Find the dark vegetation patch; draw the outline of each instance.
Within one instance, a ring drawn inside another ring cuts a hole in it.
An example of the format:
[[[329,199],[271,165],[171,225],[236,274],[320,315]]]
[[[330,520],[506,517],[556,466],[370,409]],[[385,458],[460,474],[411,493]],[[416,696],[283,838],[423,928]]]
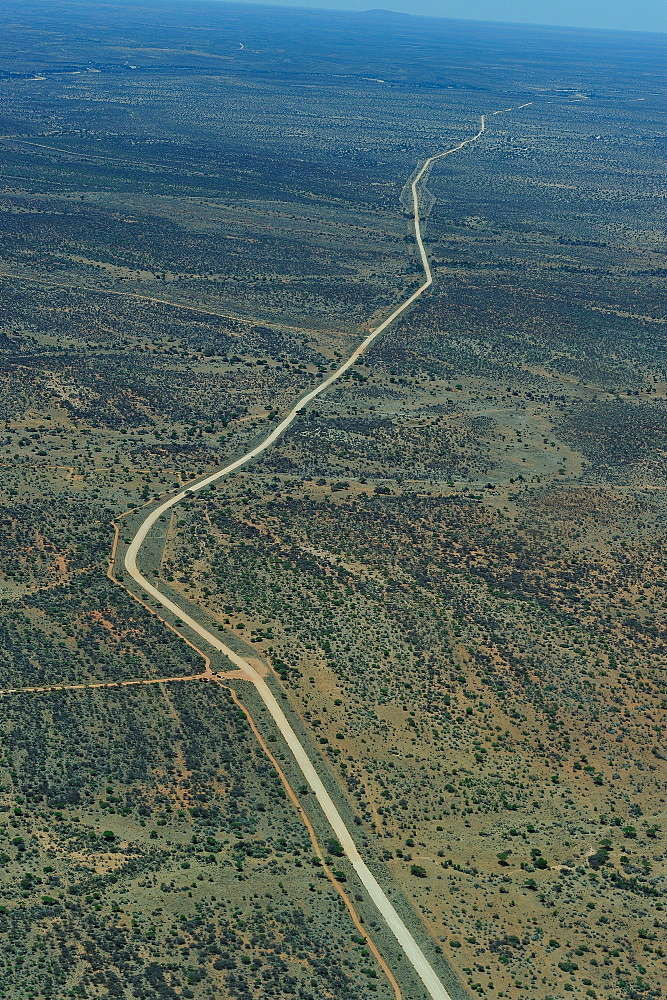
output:
[[[619,483],[640,478],[644,485],[657,485],[664,482],[667,466],[665,443],[667,439],[667,409],[663,399],[656,402],[616,400],[608,402],[591,403],[577,408],[562,420],[559,430],[563,437],[585,454],[591,464],[593,474]]]
[[[109,996],[182,996],[245,995],[261,998],[301,995],[316,986],[319,997],[370,997],[364,983],[378,977],[360,949],[351,945],[354,929],[336,896],[312,865],[308,837],[249,729],[245,717],[217,687],[202,685],[116,691],[50,694],[33,701],[28,725],[21,700],[6,703],[3,727],[0,883],[3,902],[0,919],[4,963],[0,975],[6,994],[18,997],[24,990],[65,994],[74,967],[79,995],[103,988]],[[386,995],[381,981],[377,995]]]

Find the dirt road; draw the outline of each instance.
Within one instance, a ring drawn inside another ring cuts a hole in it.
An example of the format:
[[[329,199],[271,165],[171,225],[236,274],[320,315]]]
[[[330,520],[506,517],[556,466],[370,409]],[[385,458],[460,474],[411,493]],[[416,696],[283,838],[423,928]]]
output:
[[[182,490],[152,510],[139,527],[125,554],[125,569],[141,589],[192,630],[211,647],[224,655],[238,670],[240,675],[253,684],[286,742],[305,780],[312,791],[347,857],[383,919],[422,982],[432,1000],[453,1000],[420,947],[359,853],[353,837],[304,748],[267,683],[249,663],[193,618],[172,599],[158,590],[140,571],[137,562],[142,545],[156,522],[178,504],[250,463],[273,445],[308,404],[341,378],[369,348],[378,336],[400,317],[432,284],[433,278],[423,242],[420,221],[419,185],[435,162],[460,150],[479,139],[486,131],[486,118],[482,116],[479,132],[452,148],[427,158],[411,183],[412,202],[415,236],[425,276],[423,283],[400,304],[380,325],[373,329],[340,367],[313,389],[305,393],[272,431],[255,447],[223,468]]]

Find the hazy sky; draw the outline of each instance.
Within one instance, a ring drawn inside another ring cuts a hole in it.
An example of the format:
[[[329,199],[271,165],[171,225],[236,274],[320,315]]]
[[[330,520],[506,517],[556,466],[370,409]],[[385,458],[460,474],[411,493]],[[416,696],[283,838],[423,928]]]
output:
[[[667,32],[667,0],[245,0],[245,2],[261,2],[273,5],[351,10],[383,9],[406,13],[445,17],[544,24],[641,31]]]

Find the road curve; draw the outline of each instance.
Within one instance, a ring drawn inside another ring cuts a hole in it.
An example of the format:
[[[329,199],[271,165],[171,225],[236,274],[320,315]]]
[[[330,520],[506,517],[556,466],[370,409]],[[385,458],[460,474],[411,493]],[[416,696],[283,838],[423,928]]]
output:
[[[254,685],[290,750],[348,859],[385,922],[433,1000],[453,1000],[421,949],[359,853],[352,836],[304,748],[268,685],[250,663],[222,642],[168,597],[159,591],[138,569],[137,558],[142,545],[151,529],[161,516],[185,499],[241,468],[270,448],[289,426],[304,407],[345,374],[367,350],[376,338],[431,286],[433,280],[421,233],[418,186],[434,162],[458,151],[480,138],[485,130],[485,116],[481,116],[480,131],[452,148],[428,158],[413,179],[411,186],[415,235],[425,276],[425,281],[378,326],[374,328],[343,364],[315,388],[303,395],[285,417],[263,440],[247,453],[204,479],[180,491],[154,509],[140,525],[126,552],[124,562],[127,573],[142,589],[236,666],[244,677]]]

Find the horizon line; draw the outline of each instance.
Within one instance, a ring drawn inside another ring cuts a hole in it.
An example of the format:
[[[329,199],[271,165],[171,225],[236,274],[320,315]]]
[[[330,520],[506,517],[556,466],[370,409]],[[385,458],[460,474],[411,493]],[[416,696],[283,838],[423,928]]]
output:
[[[465,24],[483,24],[578,32],[630,35],[647,35],[661,37],[667,35],[667,26],[662,30],[639,28],[624,28],[580,25],[498,19],[482,17],[466,17],[392,10],[384,7],[370,7],[362,9],[331,7],[324,3],[305,5],[297,0],[285,0],[285,2],[270,2],[270,0],[190,0],[195,3],[219,3],[228,5],[252,7],[262,7],[274,10],[288,10],[353,15],[379,14],[414,20],[430,20],[455,22]],[[166,0],[167,3],[180,3],[180,0]],[[153,0],[157,6],[161,0]]]

